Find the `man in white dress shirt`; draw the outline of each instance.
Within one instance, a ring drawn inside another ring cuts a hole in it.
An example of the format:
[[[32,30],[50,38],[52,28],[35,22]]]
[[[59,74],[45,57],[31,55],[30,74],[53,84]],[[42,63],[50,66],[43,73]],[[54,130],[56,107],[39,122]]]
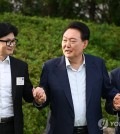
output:
[[[16,37],[18,33],[18,29],[14,26],[8,23],[0,23],[0,134],[23,134],[23,122],[22,103],[22,98],[24,98],[24,100],[28,102],[32,102],[33,100],[32,89],[33,87],[29,79],[28,69],[28,65],[24,62],[15,58],[10,56],[11,55],[13,54],[16,44],[17,46],[17,41]]]

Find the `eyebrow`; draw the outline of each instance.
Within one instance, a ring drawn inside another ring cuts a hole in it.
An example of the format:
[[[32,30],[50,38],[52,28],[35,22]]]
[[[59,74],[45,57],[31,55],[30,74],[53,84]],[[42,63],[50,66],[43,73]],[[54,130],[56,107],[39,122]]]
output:
[[[67,39],[73,39],[78,40],[76,38],[72,37]],[[62,36],[65,38],[68,38],[64,36]]]
[[[13,39],[7,38],[4,40],[13,40],[17,38],[14,37]]]

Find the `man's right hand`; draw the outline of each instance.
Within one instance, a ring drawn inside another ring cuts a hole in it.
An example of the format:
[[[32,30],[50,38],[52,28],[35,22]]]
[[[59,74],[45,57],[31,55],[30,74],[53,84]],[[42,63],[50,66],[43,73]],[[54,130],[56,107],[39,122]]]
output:
[[[36,103],[41,104],[45,102],[46,100],[46,95],[44,89],[40,87],[36,87],[38,88],[33,88],[33,96],[36,102]]]
[[[116,95],[113,100],[113,104],[114,108],[116,111],[120,111],[120,94],[119,93],[117,94]]]

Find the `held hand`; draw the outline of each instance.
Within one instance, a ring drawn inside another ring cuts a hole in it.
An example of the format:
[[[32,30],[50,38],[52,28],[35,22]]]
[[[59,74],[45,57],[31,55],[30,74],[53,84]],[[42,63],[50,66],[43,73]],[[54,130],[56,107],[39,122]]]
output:
[[[45,102],[46,100],[46,95],[44,90],[42,89],[44,88],[38,87],[37,88],[33,88],[33,96],[36,102],[36,103],[41,104]]]
[[[120,94],[116,94],[116,95],[113,100],[113,105],[115,110],[120,111]]]

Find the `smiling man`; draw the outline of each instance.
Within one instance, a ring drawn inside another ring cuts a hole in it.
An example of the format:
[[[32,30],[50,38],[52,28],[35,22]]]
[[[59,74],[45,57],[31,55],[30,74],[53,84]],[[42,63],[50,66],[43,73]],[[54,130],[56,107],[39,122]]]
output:
[[[24,98],[24,100],[28,102],[32,102],[33,100],[32,89],[33,87],[30,81],[28,71],[28,67],[27,63],[24,62],[9,55],[12,55],[17,44],[18,39],[17,41],[16,37],[18,33],[18,29],[14,26],[8,23],[0,23],[0,134],[23,134],[23,122],[22,103],[22,98]]]
[[[38,105],[34,105],[40,109],[48,105],[49,103],[50,107],[51,113],[49,118],[47,127],[46,134],[103,134],[103,131],[99,128],[98,123],[102,116],[101,101],[101,97],[108,99],[112,101],[117,92],[112,89],[107,71],[103,59],[90,55],[84,53],[84,49],[87,47],[89,40],[90,35],[90,31],[87,25],[81,22],[74,22],[70,23],[64,31],[62,39],[62,44],[63,56],[45,62],[43,68],[40,80],[40,86],[44,88],[46,92],[46,101],[39,105],[39,100],[37,101]],[[35,90],[35,91],[39,90],[39,87]],[[38,96],[39,99],[39,93]]]

